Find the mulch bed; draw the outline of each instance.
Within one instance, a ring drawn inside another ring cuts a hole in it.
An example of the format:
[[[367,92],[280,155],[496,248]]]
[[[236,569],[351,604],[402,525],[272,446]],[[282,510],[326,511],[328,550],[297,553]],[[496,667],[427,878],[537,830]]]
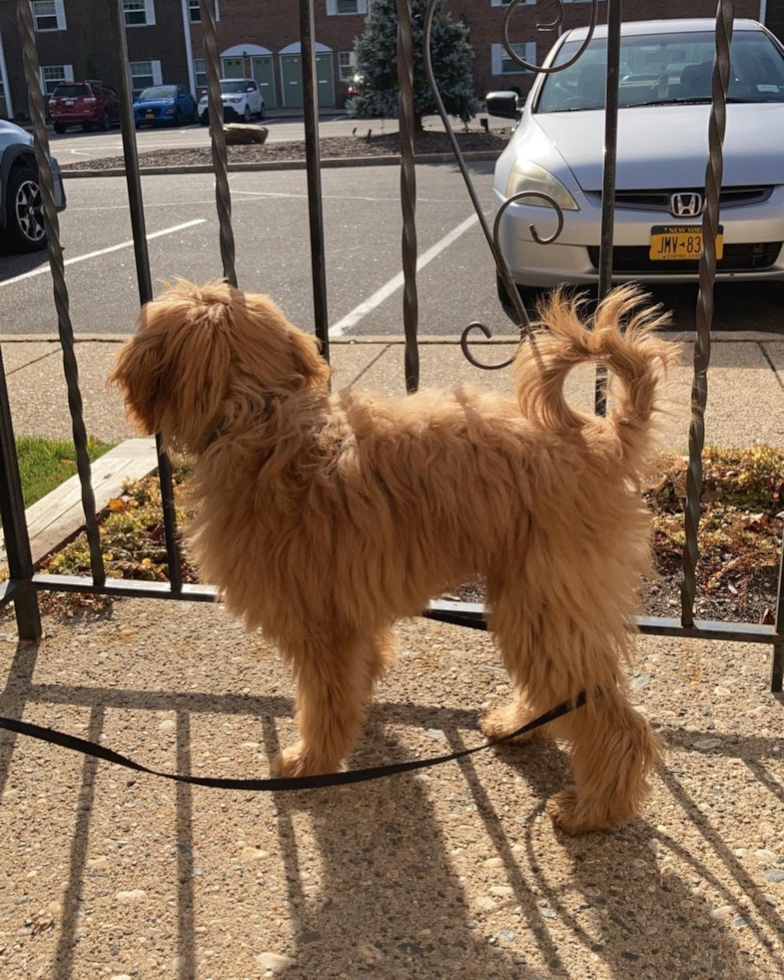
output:
[[[745,450],[706,450],[704,456],[704,485],[700,532],[700,558],[697,570],[696,618],[757,623],[770,620],[775,608],[781,541],[784,524],[784,449],[757,447]],[[123,496],[113,501],[101,520],[101,534],[108,577],[166,581],[166,559],[158,482],[154,476],[127,486]],[[679,618],[686,475],[686,459],[663,454],[659,468],[660,480],[644,495],[652,514],[654,562],[661,579],[645,583],[643,600],[648,614]],[[83,534],[48,561],[44,571],[55,574],[90,574],[90,563],[86,539]],[[104,597],[44,594],[41,599],[50,611],[72,615],[76,609],[102,611],[111,602]],[[181,527],[193,516],[186,503],[189,468],[177,468],[175,492]],[[199,574],[183,548],[183,582],[196,582]],[[468,586],[458,591],[457,597],[469,601],[482,601],[482,586]]]
[[[400,143],[398,134],[366,136],[372,126],[366,122],[358,122],[356,135],[345,137],[324,137],[320,142],[322,159],[368,157],[400,155]],[[271,142],[261,145],[228,146],[227,150],[229,163],[254,163],[274,161],[296,161],[305,159],[304,143],[300,141]],[[139,153],[140,167],[180,167],[212,164],[211,146],[165,149]],[[496,130],[488,134],[474,132],[457,134],[459,145],[464,152],[487,151],[502,151],[508,143],[509,132]],[[446,133],[425,132],[415,137],[415,152],[419,155],[452,152]],[[62,166],[64,171],[124,168],[124,157],[117,156],[94,160],[88,160]]]

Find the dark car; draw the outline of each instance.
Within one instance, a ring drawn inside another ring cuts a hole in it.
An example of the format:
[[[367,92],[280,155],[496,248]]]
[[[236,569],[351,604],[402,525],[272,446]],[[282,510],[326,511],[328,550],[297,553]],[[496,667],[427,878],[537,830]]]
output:
[[[185,121],[195,123],[197,119],[197,104],[195,98],[183,85],[171,84],[163,84],[150,87],[142,91],[134,101],[135,126],[139,128],[146,123],[151,125],[168,124],[178,127]]]
[[[105,131],[109,129],[111,124],[119,120],[119,108],[117,91],[97,80],[89,80],[80,82],[69,82],[58,84],[49,100],[49,111],[56,133],[64,133],[68,126],[80,125],[86,132],[95,128]]]
[[[35,252],[46,246],[41,193],[32,135],[10,122],[0,120],[0,222],[0,245],[7,252]],[[54,198],[56,209],[61,212],[67,204],[60,169],[55,158],[50,159],[54,183]]]

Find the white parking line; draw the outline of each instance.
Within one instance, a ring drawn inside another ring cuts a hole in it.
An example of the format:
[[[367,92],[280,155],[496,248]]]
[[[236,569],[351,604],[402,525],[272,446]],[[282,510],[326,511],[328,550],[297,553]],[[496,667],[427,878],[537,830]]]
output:
[[[127,248],[134,247],[133,239],[106,248],[70,258],[65,260],[64,265],[68,266]],[[196,219],[149,234],[145,237],[148,241],[205,223],[207,218]],[[48,263],[35,269],[0,282],[0,288],[21,281],[40,275],[49,273],[50,269]]]
[[[355,308],[330,328],[329,333],[330,338],[342,336],[346,331],[356,326],[367,314],[371,312],[404,285],[404,277],[402,271],[394,277],[362,303]],[[416,270],[420,271],[475,224],[478,220],[478,216],[474,213],[451,231],[418,258]]]

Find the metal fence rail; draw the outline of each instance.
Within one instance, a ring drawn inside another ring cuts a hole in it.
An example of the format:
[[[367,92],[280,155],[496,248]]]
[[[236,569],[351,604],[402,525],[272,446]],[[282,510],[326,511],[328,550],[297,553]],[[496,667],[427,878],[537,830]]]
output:
[[[182,584],[171,465],[157,440],[169,582],[106,581],[92,486],[73,333],[51,171],[35,31],[29,0],[17,0],[17,14],[42,195],[49,259],[91,562],[91,578],[36,574],[31,558],[5,374],[0,350],[0,503],[11,579],[0,587],[0,607],[13,600],[20,638],[37,639],[42,631],[36,593],[41,590],[213,602],[216,592],[211,586]],[[703,230],[693,382],[694,414],[690,425],[681,618],[639,617],[637,626],[646,634],[771,644],[773,651],[771,690],[781,694],[784,677],[784,547],[774,625],[698,621],[694,619],[702,470],[716,266],[716,251],[734,0],[718,0]],[[416,177],[414,158],[413,44],[410,0],[397,0],[400,104],[403,313],[405,336],[404,374],[407,392],[416,391],[419,383],[417,269]],[[309,218],[315,327],[325,357],[329,359],[326,257],[320,171],[313,0],[299,0]],[[115,60],[120,69],[121,126],[140,306],[153,298],[122,0],[109,0]],[[237,285],[235,245],[220,87],[220,61],[215,22],[215,0],[200,0],[203,31],[222,273],[230,283]],[[617,148],[622,0],[606,0],[608,34],[599,298],[605,296],[612,284],[615,183]],[[490,228],[439,94],[430,55],[431,30],[437,0],[429,0],[424,21],[425,72],[459,167],[501,279],[507,289],[523,333],[531,326],[499,246],[499,229],[507,209],[533,192],[517,193],[500,208]],[[587,37],[576,54],[562,66],[531,66],[518,56],[510,42],[515,10],[524,0],[512,0],[504,16],[503,42],[509,57],[530,71],[551,73],[563,70],[578,60],[590,43],[598,20],[599,0],[592,0]],[[473,628],[486,628],[482,605],[435,600],[424,613],[432,618]],[[469,349],[470,333],[477,328],[490,338],[490,327],[474,321],[464,329],[460,344],[469,362],[482,369],[495,369],[511,362],[484,366]],[[555,210],[557,230],[545,239],[531,226],[532,237],[544,247],[559,238],[564,218],[554,199],[536,194]],[[605,412],[605,376],[597,371],[596,411]],[[558,29],[563,21],[563,0],[558,0],[554,21],[537,25],[542,32]]]

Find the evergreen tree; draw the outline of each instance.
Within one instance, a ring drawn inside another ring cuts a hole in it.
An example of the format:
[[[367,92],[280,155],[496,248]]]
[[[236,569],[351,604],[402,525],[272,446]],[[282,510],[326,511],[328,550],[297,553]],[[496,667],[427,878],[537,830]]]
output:
[[[359,94],[347,102],[348,113],[355,118],[397,118],[399,90],[397,70],[397,13],[395,0],[372,0],[363,35],[355,41]],[[479,110],[479,104],[474,92],[473,73],[474,54],[466,24],[452,21],[451,17],[441,11],[443,0],[438,1],[431,31],[431,44],[433,67],[440,94],[448,114],[459,117],[465,124]],[[416,129],[421,130],[422,115],[437,113],[436,106],[426,78],[423,53],[426,0],[410,0],[412,16],[413,56],[413,88]]]

